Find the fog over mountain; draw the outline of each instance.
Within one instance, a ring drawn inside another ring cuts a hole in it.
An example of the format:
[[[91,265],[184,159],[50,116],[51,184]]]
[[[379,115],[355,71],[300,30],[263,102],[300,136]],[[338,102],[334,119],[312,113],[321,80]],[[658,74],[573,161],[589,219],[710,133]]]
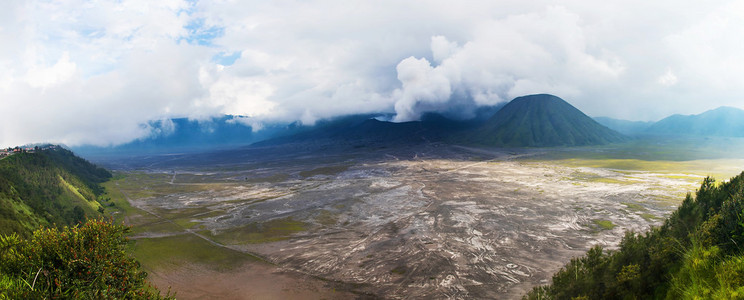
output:
[[[645,133],[650,126],[654,124],[654,122],[646,121],[633,121],[617,119],[606,117],[594,117],[594,120],[606,127],[627,135],[635,135]]]
[[[663,119],[655,123],[646,130],[646,133],[653,134],[676,135],[714,136],[729,137],[744,137],[744,110],[730,107],[721,107],[694,115],[682,115],[676,114]]]
[[[419,120],[425,113],[434,112],[458,119],[472,118],[479,107],[501,104],[519,96],[540,93],[559,95],[590,116],[604,116],[628,120],[655,121],[672,114],[692,114],[722,106],[741,107],[744,79],[734,75],[744,72],[744,46],[739,41],[744,32],[744,1],[687,2],[669,1],[570,1],[558,4],[551,1],[469,1],[455,5],[450,1],[405,2],[387,1],[336,3],[318,1],[288,2],[182,0],[162,1],[10,1],[0,3],[0,115],[3,119],[0,147],[37,142],[51,142],[72,145],[119,145],[150,136],[159,129],[151,123],[180,118],[199,121],[239,114],[254,129],[273,124],[313,124],[319,120],[352,114],[389,113],[396,122]]]

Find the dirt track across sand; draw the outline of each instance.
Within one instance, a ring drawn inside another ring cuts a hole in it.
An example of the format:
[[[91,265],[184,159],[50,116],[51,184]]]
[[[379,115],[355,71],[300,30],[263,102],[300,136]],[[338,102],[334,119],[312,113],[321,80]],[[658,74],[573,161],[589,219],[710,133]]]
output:
[[[302,300],[319,299],[353,299],[363,297],[343,290],[337,290],[337,284],[294,272],[285,272],[274,266],[259,262],[247,262],[241,267],[228,271],[216,271],[206,266],[190,264],[175,269],[155,271],[150,271],[149,280],[163,291],[167,291],[169,286],[178,299],[296,299]]]

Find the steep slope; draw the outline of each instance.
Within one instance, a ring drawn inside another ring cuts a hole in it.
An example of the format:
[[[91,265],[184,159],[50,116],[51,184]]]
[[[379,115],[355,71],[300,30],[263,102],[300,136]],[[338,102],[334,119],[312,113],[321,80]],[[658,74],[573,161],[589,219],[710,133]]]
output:
[[[40,226],[56,225],[71,225],[84,220],[86,216],[99,216],[101,205],[96,201],[102,190],[98,184],[112,176],[109,172],[95,166],[64,149],[56,147],[45,150],[39,150],[34,153],[18,153],[0,160],[0,233],[7,234],[13,231],[25,236]]]
[[[627,138],[619,133],[601,125],[559,97],[546,94],[539,94],[515,98],[478,129],[469,139],[473,143],[496,146],[521,147],[572,146],[597,145],[623,141]]]
[[[631,121],[606,117],[594,117],[593,119],[602,125],[616,131],[626,135],[635,135],[644,133],[650,127],[655,123],[653,122],[635,121]]]
[[[659,227],[653,228],[645,233],[627,232],[617,250],[605,250],[599,245],[589,250],[585,256],[574,259],[552,277],[552,284],[536,288],[527,295],[525,299],[741,299],[744,295],[744,252],[741,245],[744,245],[744,199],[744,172],[728,181],[717,183],[711,178],[704,179],[700,187],[694,195],[688,194],[677,210]]]
[[[659,121],[648,128],[645,133],[664,135],[684,135],[707,136],[744,137],[744,110],[731,107],[720,107],[697,115],[673,115]]]

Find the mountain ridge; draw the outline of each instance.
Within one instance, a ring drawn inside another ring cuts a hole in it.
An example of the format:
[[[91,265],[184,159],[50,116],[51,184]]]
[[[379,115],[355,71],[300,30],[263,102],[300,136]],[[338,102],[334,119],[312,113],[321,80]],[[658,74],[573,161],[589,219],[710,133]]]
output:
[[[650,126],[645,132],[649,134],[676,135],[703,136],[738,137],[744,137],[744,110],[727,106],[722,106],[717,108],[709,110],[699,114],[689,115],[682,115],[678,114],[672,115],[657,122]]]
[[[656,122],[630,121],[597,116],[591,120],[585,114],[557,96],[545,94],[538,94],[518,97],[505,104],[479,108],[473,119],[459,120],[437,113],[425,113],[419,121],[396,123],[385,121],[392,118],[391,114],[348,115],[319,121],[313,126],[303,126],[297,122],[288,124],[269,124],[255,130],[248,119],[238,116],[227,115],[200,121],[178,118],[167,121],[155,121],[148,124],[153,131],[152,135],[121,145],[106,147],[82,146],[74,148],[77,153],[90,157],[186,153],[248,146],[274,145],[288,143],[343,143],[355,146],[431,142],[459,143],[473,145],[505,147],[544,147],[600,145],[628,140],[627,136],[662,135],[744,137],[744,111],[730,107],[721,107],[696,115],[673,115]],[[533,108],[519,111],[513,107],[524,100],[532,98],[554,99],[553,103],[544,102],[533,104]],[[524,115],[515,119],[515,113]]]
[[[113,155],[124,154],[158,154],[178,152],[196,152],[204,150],[211,150],[217,148],[227,148],[245,145],[266,139],[301,131],[301,127],[293,123],[284,125],[278,124],[250,125],[245,117],[230,115],[224,115],[203,120],[194,120],[186,118],[177,118],[148,122],[147,126],[151,131],[150,135],[123,144],[112,146],[100,146],[86,145],[74,147],[75,152],[85,156]],[[259,131],[256,126],[261,126]]]
[[[103,208],[97,200],[104,190],[99,184],[113,176],[106,170],[98,167],[74,155],[71,151],[58,147],[13,154],[0,160],[0,233],[7,234],[14,232],[23,235],[27,235],[34,230],[42,226],[59,225],[74,225],[90,217],[100,216]]]
[[[310,141],[314,142],[325,141],[329,143],[351,143],[359,146],[375,144],[406,144],[428,142],[445,142],[477,145],[515,147],[541,147],[598,145],[623,141],[628,139],[621,134],[601,125],[587,116],[582,112],[558,97],[546,94],[536,94],[516,98],[502,107],[487,119],[462,121],[450,119],[443,115],[433,113],[425,114],[420,121],[414,121],[397,123],[377,120],[371,115],[348,116],[324,123],[312,130],[298,134],[256,143],[257,146]]]
[[[445,140],[452,133],[473,128],[479,124],[478,120],[470,121],[463,121],[453,120],[439,114],[430,113],[424,115],[420,121],[412,121],[399,123],[379,120],[380,115],[355,115],[342,117],[326,121],[306,131],[291,135],[254,143],[255,146],[272,145],[291,143],[304,143],[308,142],[323,143],[351,144],[357,147],[368,146],[385,146],[385,144],[414,144],[426,142],[436,142]]]

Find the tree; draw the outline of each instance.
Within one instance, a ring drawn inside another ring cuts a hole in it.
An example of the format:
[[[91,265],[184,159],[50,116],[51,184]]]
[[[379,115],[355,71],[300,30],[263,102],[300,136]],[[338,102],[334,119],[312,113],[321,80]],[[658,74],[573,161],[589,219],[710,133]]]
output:
[[[161,299],[160,293],[146,282],[147,273],[141,270],[139,263],[125,252],[127,227],[100,220],[90,220],[84,224],[60,229],[53,228],[36,230],[30,239],[25,240],[14,234],[0,236],[0,299],[55,299],[59,298],[90,299]]]

